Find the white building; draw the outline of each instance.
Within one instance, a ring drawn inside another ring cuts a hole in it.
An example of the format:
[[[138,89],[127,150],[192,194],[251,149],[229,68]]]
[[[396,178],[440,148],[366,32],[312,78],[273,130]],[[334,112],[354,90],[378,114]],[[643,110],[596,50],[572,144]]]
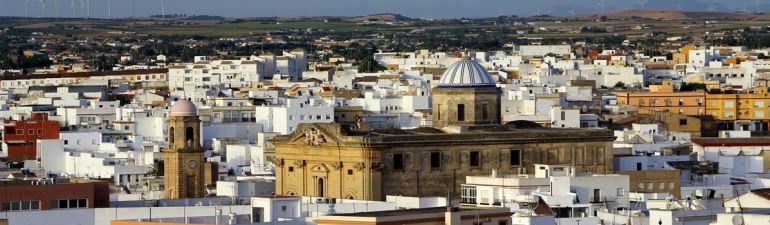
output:
[[[334,107],[330,104],[322,99],[314,97],[305,96],[306,97],[287,98],[277,105],[268,105],[256,106],[256,123],[260,124],[263,128],[263,132],[275,132],[284,135],[294,132],[300,123],[330,123],[334,122]]]

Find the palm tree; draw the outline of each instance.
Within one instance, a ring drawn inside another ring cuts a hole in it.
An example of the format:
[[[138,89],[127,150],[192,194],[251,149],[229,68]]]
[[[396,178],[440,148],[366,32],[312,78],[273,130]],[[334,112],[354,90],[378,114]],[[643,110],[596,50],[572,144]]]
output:
[[[164,161],[157,160],[159,161],[154,161],[150,168],[150,170],[145,174],[148,176],[164,176]]]

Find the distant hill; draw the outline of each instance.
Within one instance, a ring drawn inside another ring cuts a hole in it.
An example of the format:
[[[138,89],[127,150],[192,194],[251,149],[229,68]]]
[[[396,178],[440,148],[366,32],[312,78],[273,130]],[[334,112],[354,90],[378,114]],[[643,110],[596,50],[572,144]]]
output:
[[[403,21],[409,21],[414,19],[399,14],[387,13],[380,13],[382,14],[377,14],[365,16],[355,17],[349,19],[349,21],[359,22],[374,21],[394,22]]]
[[[575,16],[575,18],[582,19],[590,19],[594,20],[605,16],[609,19],[615,20],[622,19],[638,19],[661,20],[766,20],[770,18],[770,15],[766,14],[743,13],[737,12],[708,12],[686,11],[682,11],[674,9],[646,9],[642,10],[627,10],[585,15]]]

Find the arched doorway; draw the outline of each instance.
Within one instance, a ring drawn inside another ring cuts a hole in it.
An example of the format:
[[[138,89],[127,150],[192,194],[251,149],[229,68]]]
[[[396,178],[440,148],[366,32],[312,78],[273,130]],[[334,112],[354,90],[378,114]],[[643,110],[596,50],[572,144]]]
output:
[[[319,178],[317,182],[317,191],[318,197],[325,197],[324,178]]]

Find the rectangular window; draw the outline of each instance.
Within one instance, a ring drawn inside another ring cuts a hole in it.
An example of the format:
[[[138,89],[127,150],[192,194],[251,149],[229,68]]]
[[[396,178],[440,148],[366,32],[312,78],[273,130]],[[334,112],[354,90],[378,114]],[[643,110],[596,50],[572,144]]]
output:
[[[439,152],[431,152],[430,155],[430,164],[431,168],[440,168],[441,164],[441,153]]]
[[[34,129],[28,129],[28,134],[30,135],[34,135],[35,133]]]
[[[51,203],[51,208],[54,209],[59,209],[78,208],[88,208],[87,199],[64,199],[62,200],[52,200]]]
[[[465,121],[465,105],[463,104],[458,104],[457,107],[457,121]]]
[[[36,200],[26,200],[22,201],[9,201],[3,202],[3,211],[23,211],[40,210],[40,202]]]
[[[680,119],[679,122],[680,125],[687,125],[687,119]]]
[[[472,186],[465,185],[461,186],[461,201],[462,203],[471,204],[476,204],[476,200],[477,194],[476,186]]]
[[[565,111],[561,111],[560,116],[561,116],[561,120],[563,121],[566,120],[566,112]]]
[[[436,109],[437,115],[437,120],[441,120],[441,104],[437,104],[437,111]]]
[[[403,170],[404,168],[404,155],[400,153],[397,153],[393,155],[393,169],[398,170]]]
[[[473,151],[471,152],[470,153],[470,162],[469,162],[471,167],[479,167],[480,165],[480,152],[478,151]]]
[[[289,172],[293,172],[294,171],[294,167],[288,167],[288,170]]]
[[[353,175],[353,170],[352,169],[348,169],[347,172],[348,175]]]
[[[520,166],[521,164],[521,150],[511,150],[510,153],[510,165],[513,166]]]
[[[482,103],[482,118],[483,120],[487,120],[489,119],[488,110],[488,104],[484,103],[483,105]]]
[[[23,130],[21,129],[17,130],[16,129],[16,134],[19,135],[23,135]]]

